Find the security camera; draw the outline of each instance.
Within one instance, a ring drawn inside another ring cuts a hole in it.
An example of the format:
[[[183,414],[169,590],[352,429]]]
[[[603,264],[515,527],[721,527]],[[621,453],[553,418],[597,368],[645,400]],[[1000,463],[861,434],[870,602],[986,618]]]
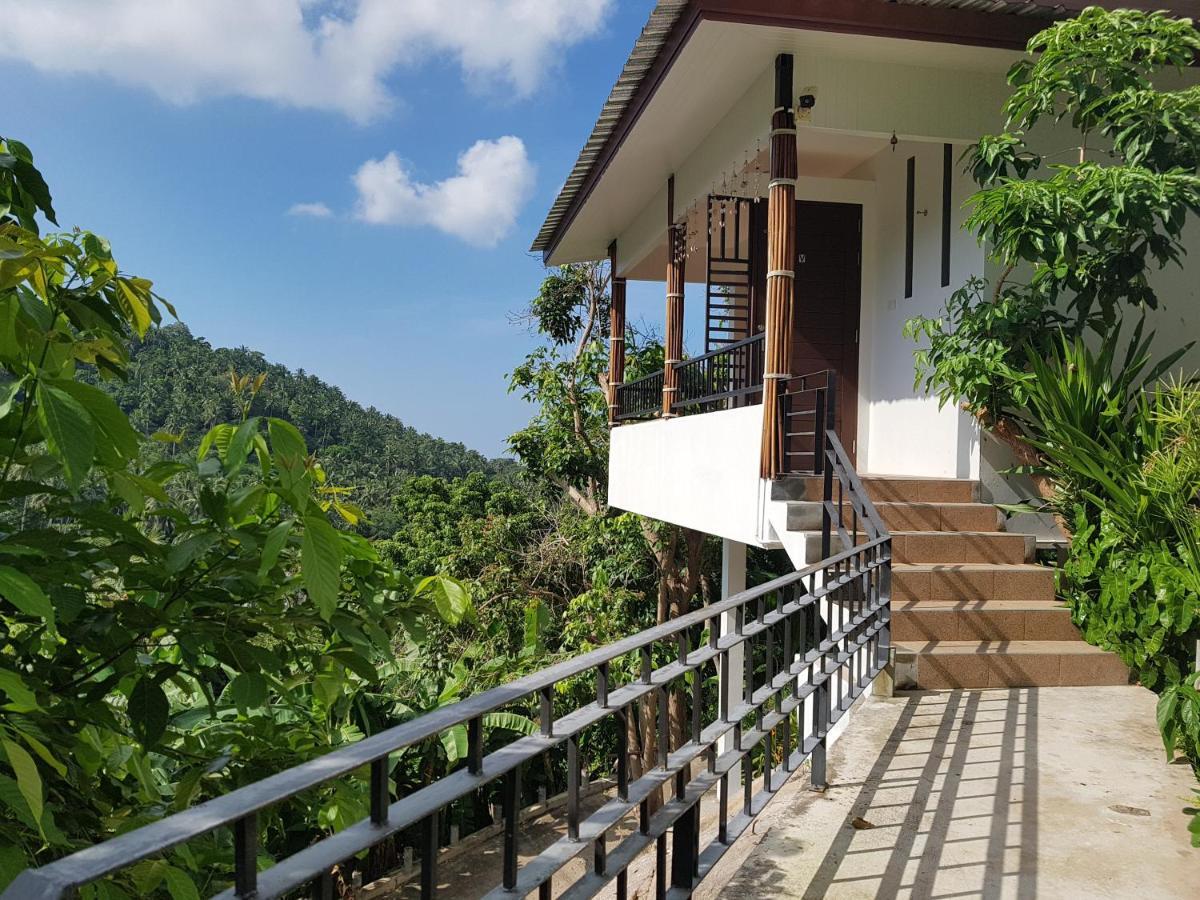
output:
[[[815,107],[816,103],[816,95],[811,93],[799,96],[798,107],[803,110],[809,110]]]

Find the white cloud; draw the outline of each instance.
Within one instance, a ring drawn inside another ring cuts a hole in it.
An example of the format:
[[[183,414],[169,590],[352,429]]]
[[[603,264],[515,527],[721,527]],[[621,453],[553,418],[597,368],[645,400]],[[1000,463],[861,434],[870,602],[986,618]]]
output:
[[[287,214],[291,216],[321,218],[326,218],[332,216],[332,210],[324,202],[299,202],[294,204],[288,209]]]
[[[414,226],[429,225],[477,246],[493,247],[510,232],[521,209],[529,198],[535,183],[535,168],[528,158],[523,142],[515,136],[506,136],[493,140],[479,140],[458,157],[458,175],[432,183],[418,182],[395,152],[364,163],[352,178],[359,194],[356,216],[367,223]]]
[[[293,106],[339,111],[360,122],[377,118],[397,101],[385,82],[391,72],[434,56],[454,58],[473,85],[509,88],[521,97],[532,92],[559,60],[563,49],[598,32],[613,0],[3,0],[0,58],[21,59],[45,71],[104,75],[130,85],[146,88],[173,102],[186,103],[213,96],[244,96]]]

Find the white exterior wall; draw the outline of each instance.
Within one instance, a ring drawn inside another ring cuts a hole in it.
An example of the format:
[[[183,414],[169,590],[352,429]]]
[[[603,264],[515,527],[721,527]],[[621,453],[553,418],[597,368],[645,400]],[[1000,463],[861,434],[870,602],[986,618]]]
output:
[[[763,482],[759,477],[762,406],[753,406],[704,414],[627,424],[613,429],[610,440],[609,505],[741,543],[762,546]]]
[[[961,229],[967,213],[962,207],[973,186],[957,162],[963,148],[956,145],[952,195],[950,286],[941,286],[943,143],[901,141],[894,150],[886,149],[853,174],[873,181],[879,209],[875,217],[873,290],[868,292],[865,274],[860,347],[860,388],[867,415],[860,417],[860,432],[866,431],[866,453],[860,433],[859,469],[866,473],[971,478],[979,474],[979,433],[972,419],[954,408],[938,409],[938,401],[914,388],[913,343],[902,336],[903,324],[915,315],[938,316],[950,294],[974,275],[983,275],[984,252],[972,236]],[[912,297],[905,297],[905,253],[907,160],[915,157],[915,210]],[[871,263],[864,253],[864,270]]]

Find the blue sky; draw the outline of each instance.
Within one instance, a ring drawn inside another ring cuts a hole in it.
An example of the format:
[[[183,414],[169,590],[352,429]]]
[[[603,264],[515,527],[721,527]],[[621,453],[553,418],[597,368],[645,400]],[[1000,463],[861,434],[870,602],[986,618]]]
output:
[[[528,420],[529,408],[505,389],[505,376],[534,340],[508,320],[534,294],[544,269],[528,248],[653,4],[646,0],[460,0],[460,5],[430,0],[205,0],[5,0],[6,18],[19,24],[0,37],[0,75],[5,87],[0,133],[28,142],[54,193],[61,226],[84,226],[109,238],[124,269],[152,278],[192,331],[219,346],[247,345],[292,368],[303,368],[342,388],[350,398],[398,415],[410,425],[496,455],[503,451],[505,437]],[[459,156],[480,142],[463,182],[439,184],[459,173]],[[104,15],[92,30],[81,9]]]

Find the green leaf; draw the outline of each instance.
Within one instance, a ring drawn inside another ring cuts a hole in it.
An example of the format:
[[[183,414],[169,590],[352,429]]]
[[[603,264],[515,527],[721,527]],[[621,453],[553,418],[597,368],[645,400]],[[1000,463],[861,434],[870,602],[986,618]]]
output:
[[[448,623],[455,625],[474,614],[469,592],[458,582],[441,574],[424,578],[418,585],[416,594],[432,599],[439,616]]]
[[[178,867],[168,866],[164,872],[165,883],[172,900],[200,900],[200,894],[194,882],[189,874]]]
[[[306,444],[298,429],[288,421],[271,417],[268,421],[268,432],[273,456],[278,466],[285,467],[290,467],[307,459],[308,453]]]
[[[21,378],[12,381],[0,388],[0,419],[8,416],[12,409],[13,404],[17,396],[27,379]]]
[[[5,738],[0,740],[14,773],[19,790],[27,805],[34,821],[38,823],[40,830],[43,814],[43,806],[42,781],[35,762],[28,752],[11,740]]]
[[[20,611],[30,616],[41,618],[53,627],[54,621],[54,610],[51,602],[39,586],[26,575],[11,566],[0,565],[0,595]]]
[[[15,711],[28,712],[39,708],[34,692],[30,690],[19,674],[6,669],[0,669],[0,690],[4,691],[9,700],[7,706]]]
[[[142,677],[135,685],[129,697],[127,712],[136,735],[143,745],[149,747],[156,743],[165,731],[169,717],[169,702],[161,686],[150,677]]]
[[[539,727],[529,718],[515,713],[507,712],[495,712],[486,714],[482,718],[482,723],[486,729],[502,730],[525,736],[532,735],[539,731]]]
[[[265,677],[256,672],[243,672],[235,677],[228,685],[224,695],[231,700],[241,713],[245,714],[248,710],[260,708],[265,705],[268,697],[268,685]]]
[[[301,563],[302,577],[306,589],[316,605],[321,616],[328,622],[336,609],[341,587],[341,567],[343,560],[343,549],[337,532],[322,515],[311,515],[304,519],[305,528],[302,542]]]
[[[32,860],[27,857],[21,847],[14,844],[0,846],[0,891],[4,890],[22,871],[32,865]]]
[[[87,411],[117,454],[124,459],[132,459],[136,457],[139,449],[139,436],[130,424],[128,418],[113,398],[104,391],[92,385],[81,382],[65,380],[54,380],[52,385],[71,395]]]
[[[257,574],[260,579],[265,577],[274,566],[286,542],[295,523],[293,519],[287,519],[274,526],[268,533],[263,543],[262,554]]]
[[[89,471],[95,450],[95,441],[92,418],[83,406],[69,394],[58,388],[39,382],[36,392],[38,418],[46,438],[48,451],[62,464],[64,475],[70,487],[74,490],[78,489]]]
[[[440,740],[445,751],[448,761],[452,765],[468,755],[468,738],[465,726],[459,724],[440,734]]]
[[[1172,687],[1161,695],[1156,705],[1156,720],[1163,740],[1168,763],[1173,759],[1176,748],[1176,714],[1180,698],[1178,690]]]
[[[259,432],[259,418],[250,418],[240,424],[234,433],[225,452],[225,467],[228,474],[233,474],[240,470],[245,461],[253,436]]]

